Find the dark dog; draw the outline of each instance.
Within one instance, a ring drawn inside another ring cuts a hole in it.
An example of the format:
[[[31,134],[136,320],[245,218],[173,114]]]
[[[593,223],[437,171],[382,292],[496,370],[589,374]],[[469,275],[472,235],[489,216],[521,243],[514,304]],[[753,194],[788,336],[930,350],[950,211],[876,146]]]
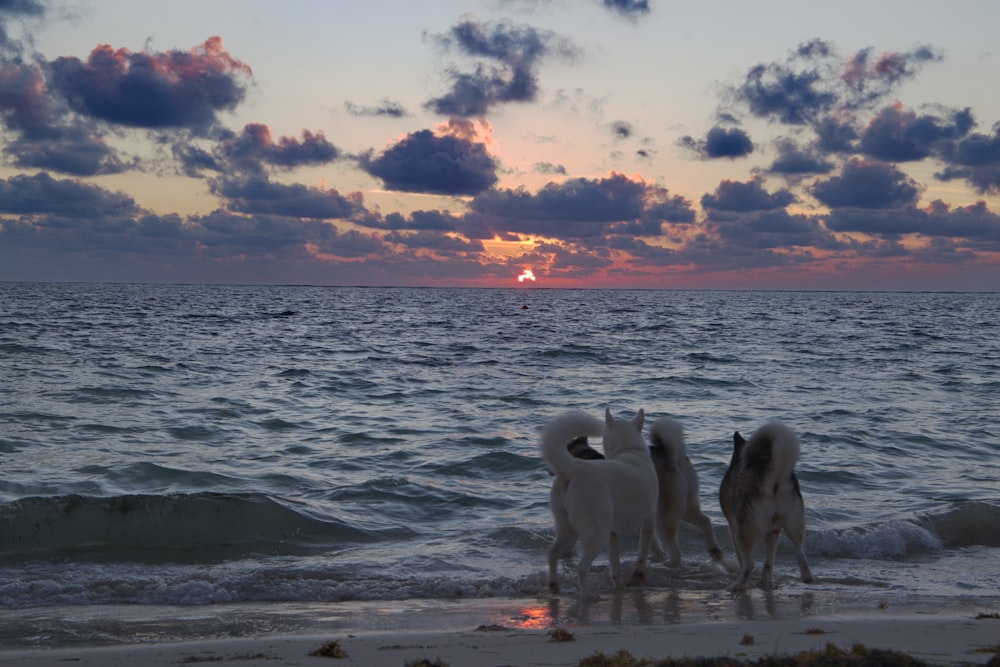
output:
[[[804,503],[794,469],[799,456],[800,446],[796,435],[781,423],[772,421],[759,428],[747,442],[737,431],[734,435],[734,449],[730,465],[721,484],[719,496],[722,510],[727,519],[740,566],[739,576],[729,587],[730,591],[745,590],[754,566],[752,555],[756,542],[763,539],[765,547],[765,561],[760,580],[762,588],[772,589],[772,572],[780,533],[782,528],[794,544],[802,581],[809,583],[814,580],[803,549],[805,530]]]

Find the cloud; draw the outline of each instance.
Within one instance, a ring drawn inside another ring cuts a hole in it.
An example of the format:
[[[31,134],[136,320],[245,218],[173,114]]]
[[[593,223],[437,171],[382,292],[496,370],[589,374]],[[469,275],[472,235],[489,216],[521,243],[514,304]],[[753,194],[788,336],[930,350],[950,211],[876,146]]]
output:
[[[340,158],[340,150],[327,140],[322,132],[302,131],[302,138],[283,136],[275,140],[269,126],[259,123],[247,123],[240,133],[220,129],[214,132],[217,142],[207,150],[193,142],[190,136],[183,135],[172,147],[173,154],[184,172],[191,177],[200,177],[205,170],[226,174],[230,177],[237,174],[264,177],[271,167],[286,171],[302,166],[326,164]]]
[[[628,122],[618,120],[620,121],[614,121],[610,126],[611,132],[616,139],[627,139],[634,135],[634,127]]]
[[[39,0],[5,0],[0,3],[0,53],[17,56],[23,53],[24,45],[21,40],[12,36],[8,26],[11,19],[18,21],[26,19],[43,17],[46,12],[45,3]]]
[[[111,192],[100,187],[72,179],[54,179],[47,173],[43,172],[33,175],[16,175],[0,181],[0,213],[23,215],[55,215],[68,218],[114,218],[139,214],[140,210],[132,198],[120,192]]]
[[[90,176],[120,173],[138,167],[138,159],[125,160],[97,134],[89,132],[82,128],[68,128],[60,131],[58,136],[48,140],[17,140],[9,142],[3,150],[15,166],[23,168],[34,168],[78,176]]]
[[[227,208],[231,211],[256,215],[262,214],[314,219],[347,219],[362,210],[360,197],[344,197],[335,190],[323,190],[298,184],[285,184],[273,182],[265,177],[254,176],[245,178],[224,178],[213,182],[212,187],[214,193],[228,200]]]
[[[376,105],[370,106],[366,106],[358,105],[350,101],[345,101],[344,105],[346,110],[349,115],[357,117],[378,117],[382,116],[396,118],[406,117],[410,115],[403,105],[397,102],[386,99],[382,99]]]
[[[946,164],[945,168],[935,176],[942,180],[965,179],[981,194],[1000,192],[1000,122],[993,129],[993,135],[973,133],[954,143],[947,145],[941,150],[939,155]]]
[[[574,239],[600,236],[609,233],[658,234],[660,223],[666,221],[692,221],[693,213],[688,202],[679,196],[671,198],[666,190],[613,172],[609,177],[598,179],[576,178],[560,183],[549,183],[536,193],[532,194],[523,189],[506,189],[483,192],[470,203],[471,210],[492,220],[498,228],[516,233],[535,234],[552,238]]]
[[[945,141],[953,141],[966,135],[975,125],[970,109],[951,112],[949,119],[930,114],[918,116],[915,112],[903,110],[899,104],[883,108],[870,122],[861,135],[859,147],[862,153],[875,159],[890,162],[918,161],[928,157]]]
[[[835,210],[825,217],[825,225],[833,231],[863,233],[887,239],[897,239],[905,235],[920,235],[933,241],[947,239],[951,248],[965,248],[991,252],[1000,251],[1000,216],[989,211],[982,201],[969,206],[953,208],[937,199],[924,209],[910,208],[896,211],[874,210]],[[937,245],[937,251],[945,246]]]
[[[918,46],[908,52],[887,52],[874,57],[872,48],[863,49],[846,59],[840,57],[831,43],[817,38],[802,44],[788,55],[784,62],[761,63],[750,68],[741,83],[728,87],[728,103],[749,111],[752,116],[791,125],[813,125],[837,110],[856,110],[873,108],[905,81],[915,76],[924,64],[942,59],[930,46]]]
[[[778,155],[767,169],[768,173],[779,175],[792,180],[808,174],[826,174],[833,170],[834,164],[824,157],[821,151],[814,149],[801,149],[793,140],[786,137],[782,137],[774,142]]]
[[[733,212],[766,211],[784,208],[795,201],[795,196],[787,189],[779,190],[773,193],[768,193],[764,188],[764,182],[762,178],[755,178],[745,183],[727,180],[721,181],[714,194],[703,195],[701,202],[703,208]]]
[[[275,141],[268,125],[257,123],[246,124],[242,132],[219,143],[218,154],[230,164],[251,172],[260,172],[262,163],[289,169],[300,166],[324,164],[335,160],[339,155],[339,151],[333,144],[326,140],[322,132],[302,131],[302,139],[284,136]]]
[[[112,124],[143,128],[186,128],[202,134],[216,124],[218,112],[233,110],[244,98],[252,72],[249,67],[231,56],[223,47],[221,37],[211,37],[203,44],[188,51],[175,50],[158,53],[134,52],[105,45],[96,47],[85,62],[73,57],[60,57],[48,65],[50,89],[61,95],[75,112]]]
[[[482,253],[485,249],[481,241],[477,240],[468,240],[452,234],[448,234],[437,231],[423,230],[417,232],[403,233],[397,231],[391,232],[384,237],[385,242],[399,244],[410,250],[432,250],[437,254],[444,256],[450,256],[465,255],[471,253]]]
[[[733,100],[747,108],[753,116],[774,119],[784,124],[801,125],[832,109],[838,100],[837,95],[828,88],[830,80],[825,74],[823,65],[832,54],[832,46],[819,39],[802,44],[782,63],[757,64],[747,72],[742,83],[730,89]]]
[[[751,154],[755,148],[748,134],[740,128],[726,128],[717,126],[708,131],[705,140],[697,140],[688,135],[681,138],[678,142],[680,146],[696,152],[704,159],[728,158],[733,159]]]
[[[532,167],[532,171],[536,173],[550,175],[566,175],[567,173],[566,169],[563,165],[559,165],[547,162],[536,162]]]
[[[799,214],[791,214],[783,210],[753,210],[749,215],[719,215],[713,210],[706,225],[722,244],[715,251],[722,255],[742,255],[748,250],[777,250],[817,248],[831,250],[844,249],[845,243],[836,239],[823,225],[817,217]]]
[[[499,180],[496,174],[498,164],[481,143],[450,135],[436,136],[431,130],[422,130],[410,134],[377,155],[363,155],[358,164],[367,172],[381,179],[389,189],[395,190],[450,195],[474,195],[490,188]]]
[[[63,104],[51,97],[47,88],[43,69],[36,64],[7,63],[0,65],[0,114],[4,127],[14,135],[4,146],[3,151],[14,166],[54,171],[79,176],[119,173],[136,166],[136,161],[123,159],[116,150],[105,142],[95,121],[73,116]]]
[[[907,52],[883,52],[874,58],[871,46],[860,50],[844,62],[840,79],[850,92],[849,106],[864,107],[883,99],[902,82],[912,78],[917,74],[925,63],[941,61],[943,57],[928,45],[920,45]]]
[[[853,158],[846,163],[838,176],[816,181],[810,189],[812,195],[823,204],[832,208],[893,209],[914,206],[922,190],[917,183],[900,171],[894,165]]]
[[[627,18],[634,20],[644,16],[650,13],[649,0],[601,0],[603,6],[607,9]]]
[[[470,18],[457,23],[448,33],[432,38],[445,50],[455,50],[463,55],[484,60],[468,72],[449,67],[447,75],[451,82],[450,92],[426,102],[425,107],[439,114],[463,117],[484,116],[490,108],[501,103],[534,101],[538,93],[537,68],[542,59],[548,56],[556,56],[569,59],[575,58],[579,51],[569,41],[551,32],[536,29],[526,25],[515,25],[507,21],[476,22]]]

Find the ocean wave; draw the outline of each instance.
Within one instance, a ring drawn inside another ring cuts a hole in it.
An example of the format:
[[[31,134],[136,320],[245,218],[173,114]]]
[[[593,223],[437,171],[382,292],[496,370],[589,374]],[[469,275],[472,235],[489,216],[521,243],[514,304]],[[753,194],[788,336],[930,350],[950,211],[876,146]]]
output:
[[[212,556],[254,553],[295,553],[305,548],[328,548],[332,545],[373,542],[383,538],[379,533],[329,518],[316,518],[263,494],[194,493],[158,495],[126,495],[107,497],[72,495],[24,498],[0,505],[0,558],[55,555],[64,557],[79,553],[115,560],[137,557],[145,561],[176,558],[179,553],[195,559],[199,551]]]
[[[864,526],[810,533],[807,539],[807,551],[821,557],[895,560],[971,546],[1000,547],[1000,507],[985,502],[962,502],[941,512],[926,514],[915,519],[883,522]]]

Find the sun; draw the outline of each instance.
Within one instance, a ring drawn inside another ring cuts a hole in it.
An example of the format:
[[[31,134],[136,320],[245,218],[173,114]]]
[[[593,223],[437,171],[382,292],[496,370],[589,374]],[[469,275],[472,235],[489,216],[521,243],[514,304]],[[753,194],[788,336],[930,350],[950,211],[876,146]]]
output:
[[[536,281],[536,277],[530,268],[526,268],[517,278],[519,283],[523,283],[527,280],[534,282]]]

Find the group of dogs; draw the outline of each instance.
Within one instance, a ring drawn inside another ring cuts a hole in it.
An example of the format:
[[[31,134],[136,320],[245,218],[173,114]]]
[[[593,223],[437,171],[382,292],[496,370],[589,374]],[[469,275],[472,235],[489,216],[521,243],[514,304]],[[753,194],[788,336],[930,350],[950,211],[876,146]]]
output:
[[[639,553],[628,584],[641,584],[645,578],[646,560],[657,536],[666,551],[670,567],[681,565],[678,532],[682,521],[694,524],[704,534],[710,558],[728,571],[739,573],[727,590],[745,591],[754,567],[752,553],[759,540],[765,544],[765,560],[760,579],[761,588],[772,589],[772,571],[780,533],[783,529],[794,544],[802,582],[814,580],[803,549],[805,530],[804,505],[795,471],[800,449],[798,438],[788,427],[777,421],[766,422],[747,441],[736,431],[731,461],[722,481],[719,494],[721,509],[728,523],[739,567],[728,564],[717,544],[710,519],[701,511],[697,474],[687,455],[682,423],[672,418],[657,419],[649,428],[650,446],[643,440],[644,410],[640,410],[633,419],[616,418],[606,409],[604,421],[583,412],[571,412],[555,418],[542,429],[541,453],[554,477],[549,499],[555,525],[555,536],[548,553],[548,585],[551,593],[558,593],[557,562],[580,542],[581,554],[577,567],[581,599],[592,598],[588,581],[592,562],[606,548],[612,581],[617,590],[626,584],[620,570],[619,537],[639,534]],[[603,454],[588,446],[588,438],[602,438]]]

